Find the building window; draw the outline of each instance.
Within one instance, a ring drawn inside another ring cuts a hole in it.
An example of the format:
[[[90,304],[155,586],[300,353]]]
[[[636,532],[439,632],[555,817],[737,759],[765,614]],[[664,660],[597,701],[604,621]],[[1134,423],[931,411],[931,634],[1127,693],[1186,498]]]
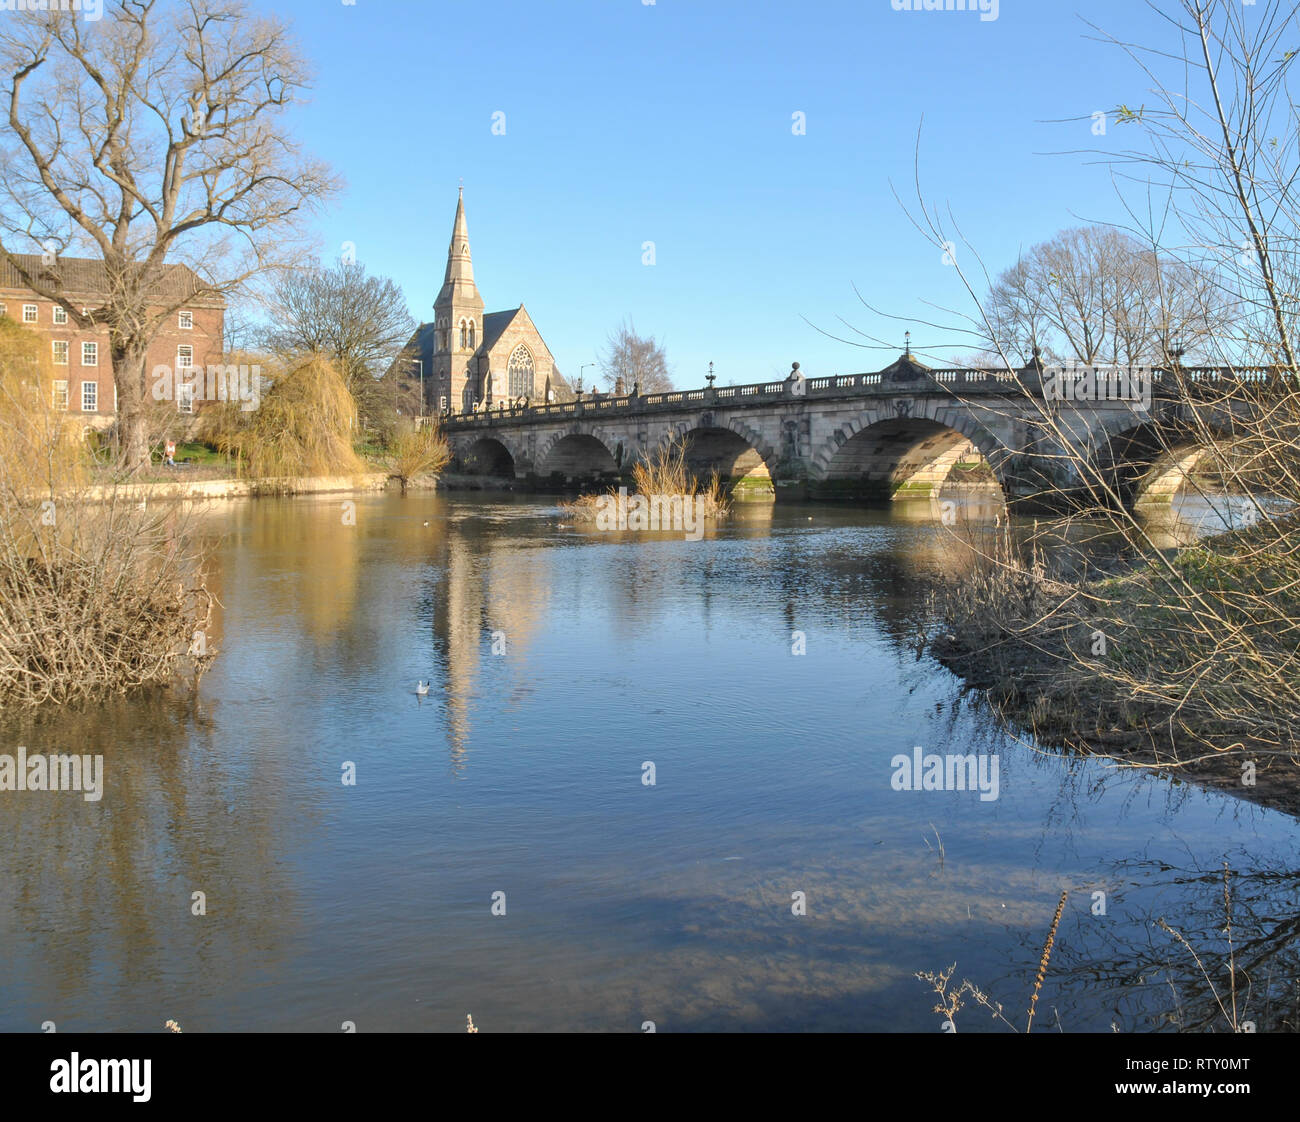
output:
[[[98,384],[94,381],[82,381],[82,391],[81,408],[83,412],[97,412],[97,392]]]
[[[466,321],[462,320],[460,323],[460,349],[467,349],[468,336],[467,333],[467,326]]]
[[[52,360],[54,365],[65,366],[69,365],[69,343],[65,340],[56,340],[52,342]]]
[[[469,323],[468,332],[468,347],[470,350],[474,350],[476,346],[475,339],[475,325],[472,319]]]
[[[0,304],[0,317],[4,317],[7,316],[7,309],[4,304]]]
[[[68,386],[69,384],[67,380],[55,380],[52,384],[52,406],[55,410],[64,411],[68,410]]]
[[[67,324],[68,318],[66,309],[59,305],[53,306],[53,323],[57,325],[62,325]]]
[[[178,317],[178,328],[184,330],[188,330],[193,328],[193,315],[191,311],[180,311]]]
[[[34,304],[23,304],[23,323],[36,323],[38,320],[38,306]]]
[[[521,343],[512,352],[509,359],[507,369],[508,393],[511,398],[532,397],[535,367],[532,356],[525,345]]]
[[[177,385],[177,409],[179,413],[193,414],[194,409],[193,405],[194,399],[194,383],[182,383]]]
[[[82,342],[82,366],[97,366],[97,350],[98,344],[95,342]]]
[[[188,345],[178,346],[176,365],[178,369],[188,369],[192,367],[193,348]]]

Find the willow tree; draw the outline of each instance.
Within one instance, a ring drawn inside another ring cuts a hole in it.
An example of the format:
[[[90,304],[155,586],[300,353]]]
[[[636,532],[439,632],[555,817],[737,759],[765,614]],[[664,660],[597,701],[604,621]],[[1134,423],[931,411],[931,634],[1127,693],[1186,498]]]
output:
[[[304,156],[286,133],[285,118],[307,87],[307,71],[282,20],[251,15],[244,0],[116,0],[97,22],[68,11],[10,12],[0,24],[0,80],[8,133],[0,158],[5,185],[0,197],[0,252],[34,293],[61,305],[77,328],[105,327],[118,396],[123,454],[130,467],[148,462],[147,346],[181,302],[234,290],[261,270],[297,259],[303,248],[301,220],[337,186],[325,166]],[[98,306],[85,309],[64,290],[57,258],[68,252],[92,254],[103,262],[105,290]],[[164,281],[178,263],[193,269],[198,284],[169,297]],[[41,253],[40,267],[16,255]]]
[[[222,402],[205,411],[203,435],[225,453],[235,455],[251,477],[268,480],[361,474],[366,468],[353,449],[352,440],[357,427],[357,406],[341,373],[328,357],[308,352],[291,356],[264,379],[269,384],[256,411],[243,411],[236,402]]]

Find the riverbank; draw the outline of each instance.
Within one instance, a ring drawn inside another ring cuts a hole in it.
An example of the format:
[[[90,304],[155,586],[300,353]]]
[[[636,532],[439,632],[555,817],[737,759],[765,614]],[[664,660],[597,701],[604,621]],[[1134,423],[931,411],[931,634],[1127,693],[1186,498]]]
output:
[[[375,472],[352,476],[294,478],[193,480],[183,479],[138,483],[101,484],[88,487],[82,495],[88,502],[168,500],[212,501],[222,499],[370,491],[384,490],[389,480],[387,472]]]
[[[252,479],[183,479],[91,485],[79,496],[88,502],[171,500],[205,501],[265,497],[282,497],[315,494],[377,492],[401,486],[398,477],[382,471],[348,476]],[[433,491],[441,486],[437,476],[426,476],[408,480],[407,490]]]
[[[933,657],[972,687],[1013,734],[1029,737],[1048,750],[1111,757],[1122,767],[1146,767],[1300,817],[1300,740],[1292,738],[1286,674],[1295,650],[1285,635],[1258,626],[1248,608],[1257,596],[1297,598],[1277,583],[1255,534],[1247,531],[1217,536],[1176,552],[1170,565],[1131,563],[1111,574],[1071,583],[1049,580],[1040,567],[1011,564],[990,549],[988,562],[960,585],[935,591],[935,630],[925,641]]]

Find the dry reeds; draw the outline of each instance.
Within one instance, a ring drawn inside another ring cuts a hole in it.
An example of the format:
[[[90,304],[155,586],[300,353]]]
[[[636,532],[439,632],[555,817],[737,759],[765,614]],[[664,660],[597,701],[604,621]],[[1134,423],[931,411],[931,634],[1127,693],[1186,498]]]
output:
[[[979,1005],[988,1010],[992,1016],[1013,1031],[1019,1031],[1005,1013],[1002,1005],[994,1001],[968,978],[955,986],[951,983],[957,967],[955,963],[940,972],[923,971],[915,974],[916,978],[929,984],[939,999],[933,1011],[944,1017],[944,1031],[956,1032],[956,1015],[965,1005],[964,999],[967,994]],[[1031,1033],[1037,1004],[1050,961],[1060,923],[1069,893],[1068,887],[1062,892],[1045,941],[1028,1006],[1025,1033]]]
[[[1062,893],[1043,948],[1027,1015],[1026,1034],[1031,1031],[1037,1004],[1050,960],[1057,932],[1069,892],[1067,888]]]
[[[633,493],[650,498],[656,496],[703,498],[703,515],[706,520],[717,522],[727,519],[731,506],[724,485],[715,470],[703,483],[687,464],[687,438],[679,435],[671,438],[658,448],[653,455],[634,464],[631,471]],[[584,494],[574,500],[561,504],[561,510],[578,521],[595,521],[604,495]],[[617,494],[611,488],[607,494]]]
[[[79,431],[51,401],[51,372],[41,361],[46,344],[36,335],[0,319],[0,706],[25,706],[93,698],[168,679],[184,662],[200,670],[212,656],[202,641],[192,655],[195,633],[206,630],[212,603],[203,586],[200,559],[175,504],[147,508],[110,487],[106,501],[91,501],[85,486],[90,462]]]
[[[444,469],[451,458],[451,450],[439,427],[434,423],[418,427],[408,421],[400,425],[389,450],[388,461],[390,476],[399,480],[404,495],[410,480],[422,475],[436,475]]]

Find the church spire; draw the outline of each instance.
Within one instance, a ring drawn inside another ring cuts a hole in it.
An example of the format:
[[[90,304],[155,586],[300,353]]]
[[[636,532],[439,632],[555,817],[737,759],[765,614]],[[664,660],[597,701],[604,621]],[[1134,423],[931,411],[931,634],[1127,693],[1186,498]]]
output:
[[[463,184],[460,189],[448,257],[444,285],[459,283],[473,289],[474,282],[463,196]]]

